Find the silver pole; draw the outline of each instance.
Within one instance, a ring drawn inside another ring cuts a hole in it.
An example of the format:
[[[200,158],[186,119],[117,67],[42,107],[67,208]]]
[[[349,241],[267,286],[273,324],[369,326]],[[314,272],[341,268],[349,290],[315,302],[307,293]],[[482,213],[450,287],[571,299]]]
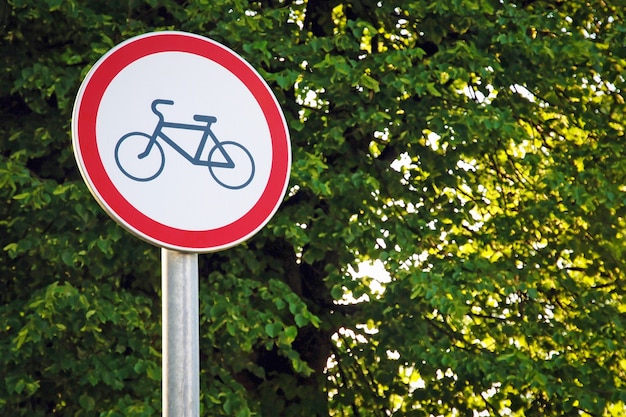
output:
[[[198,255],[168,250],[162,248],[162,383],[163,417],[199,417],[199,305],[198,282]]]

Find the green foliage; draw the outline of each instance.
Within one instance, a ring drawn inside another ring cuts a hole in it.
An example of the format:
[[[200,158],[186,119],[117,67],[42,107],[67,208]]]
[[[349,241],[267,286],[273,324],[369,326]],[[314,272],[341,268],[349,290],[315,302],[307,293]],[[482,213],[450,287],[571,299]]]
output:
[[[397,1],[239,0],[52,1],[11,0],[0,3],[0,412],[4,416],[148,416],[161,414],[159,250],[130,237],[101,211],[80,179],[70,147],[70,120],[74,96],[89,67],[112,46],[132,36],[154,30],[184,30],[211,37],[243,55],[266,78],[285,111],[292,135],[293,167],[289,195],[269,225],[248,242],[230,250],[200,257],[201,363],[201,405],[203,415],[248,416],[404,415],[620,416],[626,414],[626,304],[624,300],[624,237],[626,225],[623,74],[626,62],[624,9],[606,1],[490,0]],[[364,261],[382,266],[389,278],[352,274]]]

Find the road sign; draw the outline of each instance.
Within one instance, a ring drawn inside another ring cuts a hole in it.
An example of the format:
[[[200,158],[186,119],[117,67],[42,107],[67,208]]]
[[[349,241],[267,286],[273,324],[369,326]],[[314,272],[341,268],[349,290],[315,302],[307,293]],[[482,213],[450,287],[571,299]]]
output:
[[[291,161],[289,134],[283,113],[273,93],[259,74],[235,52],[208,38],[182,32],[157,32],[134,37],[113,48],[92,67],[81,86],[75,103],[72,124],[74,152],[84,179],[99,204],[119,223],[134,234],[160,247],[186,252],[211,252],[231,247],[249,238],[266,224],[278,208],[287,188]]]

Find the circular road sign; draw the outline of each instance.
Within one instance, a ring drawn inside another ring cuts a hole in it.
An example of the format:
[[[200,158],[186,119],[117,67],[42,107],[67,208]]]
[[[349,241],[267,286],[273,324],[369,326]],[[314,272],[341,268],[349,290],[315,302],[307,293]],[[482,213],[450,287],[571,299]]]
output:
[[[129,39],[107,52],[89,71],[79,90],[73,110],[72,133],[74,152],[82,175],[91,192],[105,211],[124,227],[139,237],[158,246],[184,252],[211,252],[234,246],[258,232],[276,212],[287,188],[291,162],[289,133],[280,105],[264,80],[245,60],[228,48],[210,39],[193,34],[169,31],[146,34]]]

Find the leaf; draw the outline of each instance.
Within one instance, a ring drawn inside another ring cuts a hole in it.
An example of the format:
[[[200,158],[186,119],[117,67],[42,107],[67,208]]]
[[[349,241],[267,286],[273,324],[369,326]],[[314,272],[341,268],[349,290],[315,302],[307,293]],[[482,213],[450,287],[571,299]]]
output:
[[[79,403],[83,409],[87,411],[91,411],[95,409],[95,399],[90,396],[86,394],[82,394],[79,398]]]
[[[380,83],[370,76],[366,74],[364,74],[360,77],[359,82],[359,84],[368,89],[372,90],[377,93],[380,91]]]
[[[288,326],[280,333],[279,338],[279,342],[282,344],[287,345],[291,345],[294,341],[297,336],[298,332],[297,327],[295,326]]]
[[[309,323],[309,320],[301,313],[297,313],[294,317],[294,319],[298,327],[303,327]]]
[[[282,323],[276,322],[274,323],[270,323],[265,325],[265,331],[268,336],[273,338],[278,336],[281,331],[283,327]]]
[[[18,194],[17,194],[13,196],[13,199],[16,200],[24,200],[30,197],[32,193],[26,192]]]

